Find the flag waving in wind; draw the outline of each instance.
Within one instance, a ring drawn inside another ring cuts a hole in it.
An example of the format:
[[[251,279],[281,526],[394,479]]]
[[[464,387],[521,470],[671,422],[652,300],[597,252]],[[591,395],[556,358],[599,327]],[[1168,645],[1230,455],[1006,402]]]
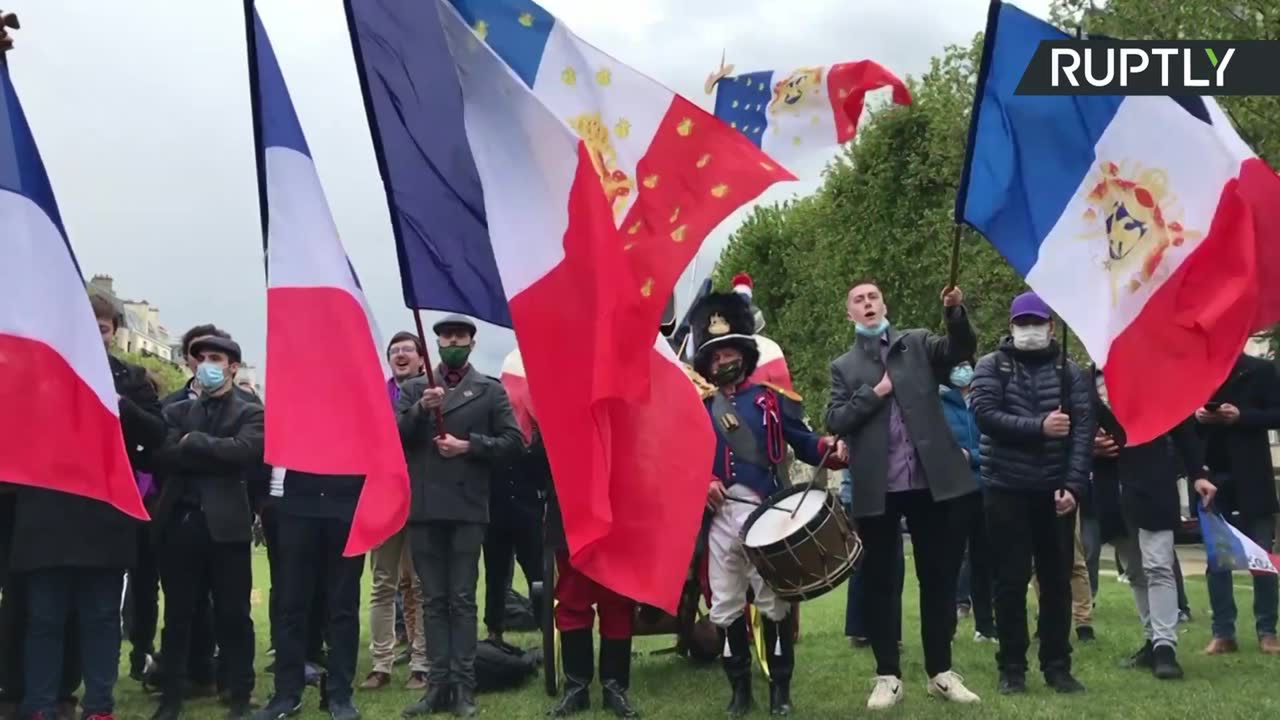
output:
[[[957,202],[956,218],[978,229],[1070,327],[1105,372],[1112,406],[1132,445],[1150,441],[1193,414],[1225,380],[1251,334],[1280,320],[1280,178],[1241,139],[1213,98],[1205,97],[1016,96],[1015,91],[1041,41],[1067,39],[1067,34],[1007,3],[992,2],[972,118],[967,160]]]
[[[855,137],[868,92],[885,87],[892,87],[892,101],[900,105],[911,104],[911,96],[904,82],[882,66],[869,60],[800,68],[789,72],[763,71],[725,77],[716,84],[715,115],[750,139],[755,145],[786,166],[798,165],[806,155],[850,141]]]
[[[0,55],[0,399],[0,481],[54,490],[103,501],[138,519],[148,519],[126,452],[113,379],[80,272],[65,232],[52,189],[11,79],[6,61]]]
[[[515,330],[535,418],[547,446],[574,566],[603,585],[633,599],[674,611],[700,521],[715,444],[699,396],[658,331],[663,310],[678,278],[711,228],[774,182],[793,178],[741,135],[681,97],[581,40],[544,9],[528,0],[389,0],[381,3],[346,2],[371,120],[398,239],[407,296],[429,287],[423,278],[457,274],[458,283],[436,283],[424,306],[485,308],[488,289],[500,287]],[[431,233],[438,252],[416,255],[415,243]],[[445,258],[475,259],[467,268],[440,265]],[[479,318],[501,324],[506,313],[496,310]],[[470,286],[482,297],[464,296]]]
[[[265,458],[270,465],[307,473],[365,476],[345,552],[349,556],[364,554],[402,528],[407,520],[409,495],[407,467],[386,388],[375,331],[362,291],[339,238],[301,128],[268,37],[257,13],[253,10],[250,42],[254,110],[261,128],[260,174],[265,183],[268,263]]]

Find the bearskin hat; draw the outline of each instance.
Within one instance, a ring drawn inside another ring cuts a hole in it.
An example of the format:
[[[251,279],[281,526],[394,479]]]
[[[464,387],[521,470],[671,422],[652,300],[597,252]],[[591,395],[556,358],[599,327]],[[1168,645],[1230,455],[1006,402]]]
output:
[[[759,361],[759,351],[753,336],[755,323],[750,303],[739,293],[711,293],[701,298],[690,313],[690,325],[694,350],[694,369],[705,378],[710,376],[711,357],[716,348],[729,346],[738,348],[744,355],[744,376],[749,377],[754,371]]]

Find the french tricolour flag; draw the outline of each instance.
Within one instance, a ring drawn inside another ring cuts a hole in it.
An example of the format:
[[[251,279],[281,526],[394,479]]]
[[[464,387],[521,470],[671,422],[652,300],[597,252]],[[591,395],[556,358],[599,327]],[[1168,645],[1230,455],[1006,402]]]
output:
[[[807,155],[850,141],[855,137],[868,92],[885,87],[892,87],[892,101],[900,105],[911,104],[911,95],[903,81],[879,64],[868,59],[825,66],[802,67],[789,71],[759,71],[721,78],[716,86],[715,115],[743,134],[770,156],[787,166],[798,166]]]
[[[1224,571],[1245,570],[1255,575],[1280,574],[1277,566],[1280,562],[1280,558],[1268,549],[1264,549],[1227,521],[1218,513],[1200,510],[1199,519],[1206,552],[1206,557],[1210,571]]]
[[[957,218],[980,230],[1022,276],[1063,318],[1105,372],[1114,409],[1132,444],[1147,442],[1182,421],[1204,403],[1226,378],[1251,333],[1280,320],[1280,178],[1245,145],[1213,98],[1020,96],[1013,94],[1039,42],[1068,35],[1011,5],[994,1],[990,13],[964,176],[957,203]]]
[[[75,257],[67,239],[52,189],[11,79],[6,61],[0,56],[0,409],[0,481],[55,490],[100,500],[135,518],[148,519],[127,456],[118,415],[118,399],[106,356]]]
[[[362,291],[343,248],[286,85],[262,23],[254,11],[250,61],[254,71],[254,106],[261,128],[261,174],[265,187],[268,220],[267,243],[268,272],[265,460],[273,466],[317,474],[365,476],[345,554],[362,555],[401,529],[408,518],[409,496],[407,466],[387,394],[376,332]]]
[[[738,133],[676,94],[584,42],[540,6],[526,0],[346,2],[405,277],[406,300],[420,308],[467,309],[482,320],[514,325],[530,399],[548,449],[574,566],[628,598],[674,611],[701,518],[714,440],[697,393],[657,329],[675,283],[709,231],[731,212],[789,174]],[[496,287],[502,290],[501,309],[488,295]]]

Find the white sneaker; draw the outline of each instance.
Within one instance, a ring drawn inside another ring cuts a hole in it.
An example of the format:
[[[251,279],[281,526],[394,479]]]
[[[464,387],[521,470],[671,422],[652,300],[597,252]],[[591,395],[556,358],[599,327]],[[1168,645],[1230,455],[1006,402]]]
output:
[[[974,642],[981,643],[990,643],[995,641],[994,638],[987,636],[980,632],[975,631],[973,639],[974,639]]]
[[[980,698],[964,686],[962,677],[953,671],[947,671],[933,677],[928,684],[928,694],[952,702],[964,704],[980,703]]]
[[[875,676],[874,681],[874,687],[867,702],[867,709],[872,710],[883,710],[893,707],[901,701],[903,696],[903,688],[901,680],[894,676]]]

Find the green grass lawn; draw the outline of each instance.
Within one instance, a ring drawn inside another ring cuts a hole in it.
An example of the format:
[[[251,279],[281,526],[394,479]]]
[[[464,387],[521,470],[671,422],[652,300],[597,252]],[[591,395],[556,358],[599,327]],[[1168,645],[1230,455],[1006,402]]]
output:
[[[1095,620],[1099,641],[1075,648],[1075,673],[1090,691],[1082,696],[1063,698],[1048,691],[1037,674],[1029,675],[1029,695],[1010,699],[995,694],[994,646],[972,642],[972,621],[962,621],[955,644],[955,669],[964,676],[969,687],[983,697],[983,703],[973,707],[951,706],[927,697],[918,630],[917,588],[909,578],[905,595],[904,703],[885,715],[901,718],[1123,718],[1127,720],[1190,718],[1272,718],[1280,716],[1280,659],[1260,656],[1252,637],[1251,594],[1246,576],[1236,576],[1242,650],[1237,656],[1210,658],[1199,653],[1210,637],[1207,596],[1202,575],[1186,579],[1196,621],[1181,628],[1181,659],[1188,677],[1180,682],[1160,682],[1147,672],[1120,668],[1119,663],[1141,643],[1129,587],[1104,575]],[[874,665],[869,649],[853,650],[843,635],[844,587],[804,606],[793,696],[798,716],[817,718],[863,716]],[[649,718],[720,718],[727,699],[727,684],[718,666],[697,667],[675,656],[649,654],[672,645],[672,637],[640,638],[635,646],[632,692],[633,703]],[[521,690],[479,697],[480,715],[495,718],[540,718],[551,703],[539,677]],[[400,689],[408,671],[400,666],[392,686],[377,692],[357,692],[355,700],[366,719],[398,718],[401,709],[415,701],[418,695]],[[260,669],[267,664],[266,554],[255,553],[255,617],[259,647],[256,664]],[[155,705],[127,675],[124,664],[118,691],[118,718],[148,718]],[[210,700],[189,703],[187,718],[221,720],[224,710]],[[767,687],[758,674],[756,682],[757,717],[767,717]],[[327,718],[317,709],[318,693],[309,688],[302,718]],[[264,701],[271,691],[272,676],[260,672],[257,696]],[[527,647],[538,645],[536,634],[512,634],[508,640]],[[369,668],[363,648],[358,680]],[[583,718],[609,717],[595,710]],[[598,706],[598,685],[592,700]],[[1034,668],[1035,646],[1029,653]]]

